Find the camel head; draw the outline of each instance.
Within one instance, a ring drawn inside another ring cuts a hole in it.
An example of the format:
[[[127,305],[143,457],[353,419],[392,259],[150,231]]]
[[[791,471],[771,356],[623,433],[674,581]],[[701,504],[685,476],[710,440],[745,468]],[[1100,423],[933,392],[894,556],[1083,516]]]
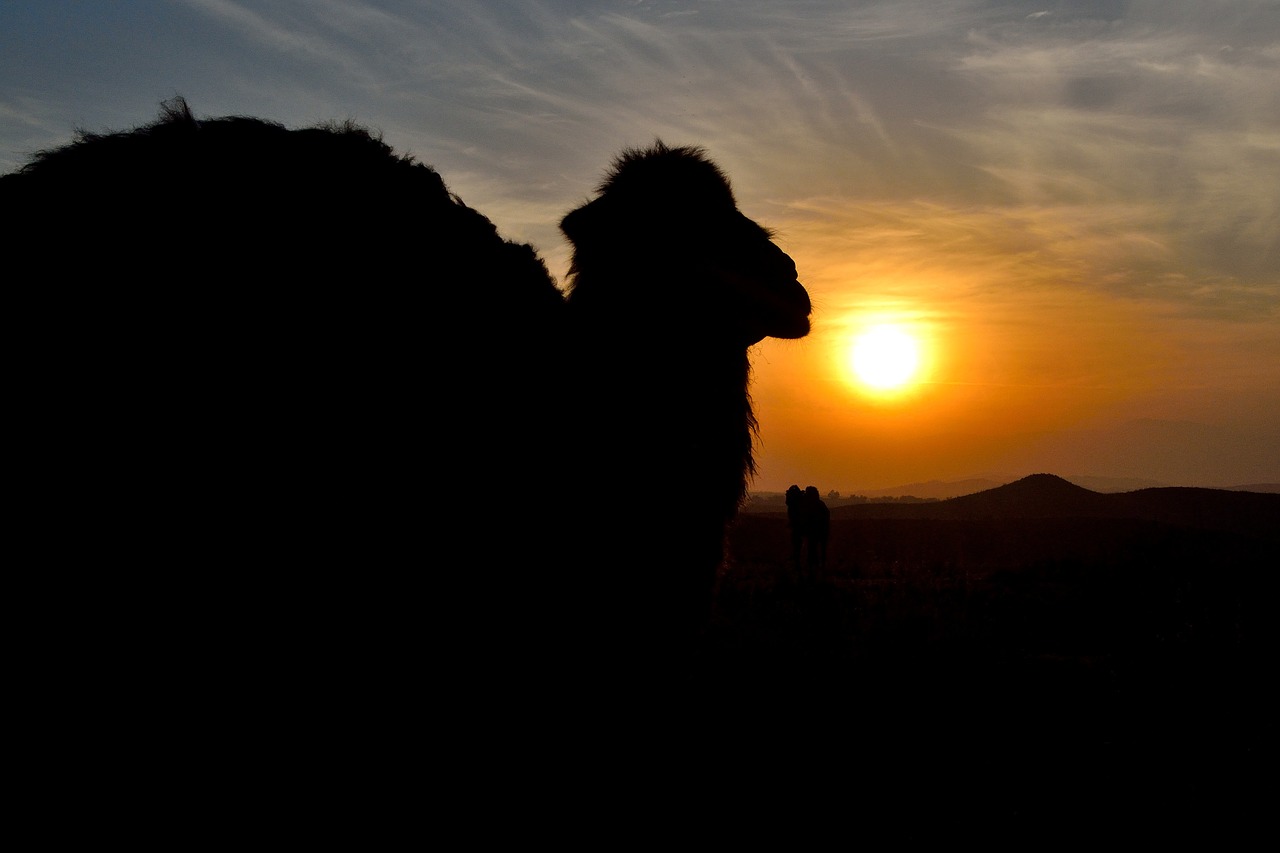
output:
[[[699,147],[669,148],[659,141],[649,149],[624,151],[598,191],[598,197],[565,216],[560,227],[574,246],[569,302],[593,306],[640,323],[660,322],[673,335],[682,331],[750,346],[766,337],[799,338],[809,333],[810,298],[798,279],[795,262],[772,241],[770,232],[739,212],[727,178]]]

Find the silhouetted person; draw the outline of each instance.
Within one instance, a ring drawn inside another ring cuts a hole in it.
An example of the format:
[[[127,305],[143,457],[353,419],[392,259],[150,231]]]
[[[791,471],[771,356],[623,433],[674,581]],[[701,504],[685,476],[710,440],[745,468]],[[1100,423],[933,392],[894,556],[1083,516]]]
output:
[[[830,512],[815,486],[810,485],[804,491],[804,503],[807,520],[808,544],[807,563],[810,579],[817,579],[825,567],[830,528]]]
[[[821,498],[817,488],[811,485],[802,490],[794,484],[787,489],[786,502],[790,530],[792,563],[797,574],[803,580],[816,580],[825,566],[830,524],[829,509]]]
[[[799,576],[804,570],[803,556],[808,524],[805,503],[805,493],[797,484],[790,485],[785,494],[785,500],[787,509],[791,543],[791,559],[793,568]]]

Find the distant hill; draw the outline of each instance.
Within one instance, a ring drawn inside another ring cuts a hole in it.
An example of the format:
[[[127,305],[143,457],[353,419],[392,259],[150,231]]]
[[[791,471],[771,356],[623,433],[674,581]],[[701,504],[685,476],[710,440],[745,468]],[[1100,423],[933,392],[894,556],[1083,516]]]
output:
[[[1227,487],[1230,491],[1244,491],[1262,493],[1280,494],[1280,483],[1258,483]]]
[[[832,507],[832,520],[851,518],[946,519],[967,520],[990,519],[1080,518],[1134,519],[1246,534],[1280,541],[1280,494],[1187,487],[1162,487],[1107,494],[1091,491],[1052,474],[1034,474],[996,488],[944,500],[925,503],[867,503]]]
[[[939,501],[989,491],[1022,479],[1013,475],[993,474],[987,476],[956,480],[931,480],[872,490],[860,490],[835,499],[823,495],[832,509],[866,501],[884,501],[896,498],[917,498],[930,501]],[[1165,488],[1179,488],[1148,479],[1105,477],[1089,475],[1069,475],[1058,478],[1092,492],[1106,494]],[[760,513],[785,511],[785,495],[780,492],[751,492],[742,511]],[[1255,483],[1242,485],[1226,486],[1213,490],[1280,494],[1280,483]]]
[[[945,499],[974,493],[994,488],[1009,482],[1009,479],[1000,479],[973,478],[955,481],[934,480],[906,484],[889,488],[861,491],[857,493],[869,498],[909,496],[923,498]]]
[[[854,493],[868,498],[899,497],[907,496],[934,499],[946,499],[989,490],[1015,481],[1021,477],[1013,474],[988,474],[983,476],[957,480],[934,480],[910,483],[889,487],[869,490],[859,489]],[[1110,493],[1168,486],[1170,484],[1153,480],[1128,477],[1105,477],[1092,475],[1070,474],[1063,477],[1067,481],[1095,492]],[[1237,487],[1236,490],[1262,491],[1266,492],[1277,491],[1276,484],[1263,484],[1255,487]]]
[[[1146,488],[1166,487],[1172,484],[1147,479],[1107,477],[1084,475],[1065,475],[1064,479],[1076,485],[1096,492],[1107,493],[1130,491]]]

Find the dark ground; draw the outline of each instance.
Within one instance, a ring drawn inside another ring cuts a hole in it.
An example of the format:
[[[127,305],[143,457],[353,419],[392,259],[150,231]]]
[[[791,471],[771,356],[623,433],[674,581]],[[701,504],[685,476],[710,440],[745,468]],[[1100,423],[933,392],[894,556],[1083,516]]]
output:
[[[1271,578],[1278,548],[1274,526],[1255,535],[1131,518],[836,518],[826,566],[815,578],[792,567],[785,514],[742,514],[730,532],[730,562],[721,575],[714,614],[694,683],[723,717],[766,735],[788,725],[804,735],[884,732],[886,740],[947,746],[976,741],[1032,749],[1113,751],[1156,744],[1245,755],[1260,750],[1272,727]]]

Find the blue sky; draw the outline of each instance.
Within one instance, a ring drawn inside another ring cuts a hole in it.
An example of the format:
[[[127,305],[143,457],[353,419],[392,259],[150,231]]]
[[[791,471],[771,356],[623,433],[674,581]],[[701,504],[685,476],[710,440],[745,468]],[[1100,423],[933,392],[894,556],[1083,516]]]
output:
[[[760,490],[810,483],[844,491],[984,473],[1134,476],[1192,486],[1280,480],[1280,1],[1040,2],[447,2],[152,0],[129,2],[0,1],[0,172],[15,169],[35,150],[68,141],[75,129],[123,129],[152,120],[162,100],[181,94],[198,115],[255,114],[295,127],[347,117],[381,131],[389,145],[436,168],[455,192],[494,221],[506,236],[535,244],[561,279],[568,261],[558,219],[589,196],[617,151],[653,140],[703,145],[731,177],[742,211],[777,231],[819,307],[813,335],[801,341],[766,341],[757,347],[755,395],[762,427]],[[912,394],[890,401],[862,394],[843,368],[850,337],[873,318],[911,325],[928,345],[928,373]]]

